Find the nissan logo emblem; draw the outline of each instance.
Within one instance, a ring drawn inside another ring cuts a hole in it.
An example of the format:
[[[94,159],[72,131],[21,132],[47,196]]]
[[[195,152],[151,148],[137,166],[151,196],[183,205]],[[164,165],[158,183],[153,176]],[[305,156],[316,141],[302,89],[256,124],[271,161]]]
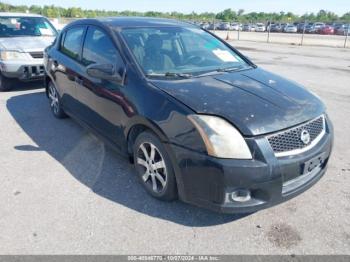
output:
[[[300,140],[301,138],[301,140],[305,145],[309,143],[311,138],[310,139],[310,135],[308,131],[304,129],[304,130],[301,131]]]

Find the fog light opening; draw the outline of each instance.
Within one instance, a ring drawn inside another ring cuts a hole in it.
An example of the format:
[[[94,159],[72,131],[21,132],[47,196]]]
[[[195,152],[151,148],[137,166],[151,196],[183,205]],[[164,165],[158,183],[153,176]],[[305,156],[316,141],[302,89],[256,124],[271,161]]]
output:
[[[231,194],[231,198],[233,201],[240,202],[245,202],[250,200],[251,199],[251,195],[250,190],[244,189],[240,189],[233,191]]]

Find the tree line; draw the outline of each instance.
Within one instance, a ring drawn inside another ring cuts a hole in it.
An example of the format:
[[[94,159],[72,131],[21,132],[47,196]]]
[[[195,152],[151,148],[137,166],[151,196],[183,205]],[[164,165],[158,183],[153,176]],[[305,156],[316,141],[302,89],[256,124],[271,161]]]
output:
[[[324,22],[336,22],[340,21],[345,22],[350,22],[350,10],[342,15],[338,15],[331,11],[321,10],[316,13],[307,13],[301,16],[294,14],[291,12],[273,12],[269,13],[263,12],[253,12],[245,13],[245,10],[241,9],[237,11],[230,8],[218,13],[209,12],[199,13],[194,12],[187,14],[179,12],[162,12],[150,11],[146,12],[128,11],[89,10],[76,7],[65,8],[52,5],[43,5],[45,6],[33,5],[29,6],[25,5],[12,5],[0,2],[0,12],[28,12],[43,15],[52,18],[57,18],[61,17],[68,18],[88,18],[108,16],[136,16],[159,17],[172,18],[184,20],[210,21],[217,20],[223,21],[250,22],[262,22],[269,21],[280,22],[303,21],[315,22],[319,21]]]

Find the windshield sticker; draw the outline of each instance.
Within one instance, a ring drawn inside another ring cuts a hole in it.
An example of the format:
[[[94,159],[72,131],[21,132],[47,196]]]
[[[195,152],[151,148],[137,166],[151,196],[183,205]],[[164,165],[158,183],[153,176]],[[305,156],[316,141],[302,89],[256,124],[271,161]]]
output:
[[[52,33],[50,29],[46,28],[38,28],[42,36],[43,35],[52,35]]]
[[[220,59],[225,62],[238,62],[237,58],[230,53],[229,51],[225,50],[216,49],[212,51],[214,54],[215,55]]]

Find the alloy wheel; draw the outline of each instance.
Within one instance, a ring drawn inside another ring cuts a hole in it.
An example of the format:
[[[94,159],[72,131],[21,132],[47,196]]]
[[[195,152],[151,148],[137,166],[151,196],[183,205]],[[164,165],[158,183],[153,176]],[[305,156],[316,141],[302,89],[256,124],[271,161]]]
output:
[[[58,98],[58,94],[55,87],[51,84],[50,85],[48,90],[48,94],[50,101],[50,105],[54,113],[57,115],[59,112],[60,107]]]
[[[138,149],[137,156],[136,160],[139,167],[142,170],[141,177],[146,186],[150,188],[153,192],[158,194],[162,192],[165,188],[167,184],[167,171],[165,162],[163,156],[155,145],[149,142],[145,142],[140,145]]]

